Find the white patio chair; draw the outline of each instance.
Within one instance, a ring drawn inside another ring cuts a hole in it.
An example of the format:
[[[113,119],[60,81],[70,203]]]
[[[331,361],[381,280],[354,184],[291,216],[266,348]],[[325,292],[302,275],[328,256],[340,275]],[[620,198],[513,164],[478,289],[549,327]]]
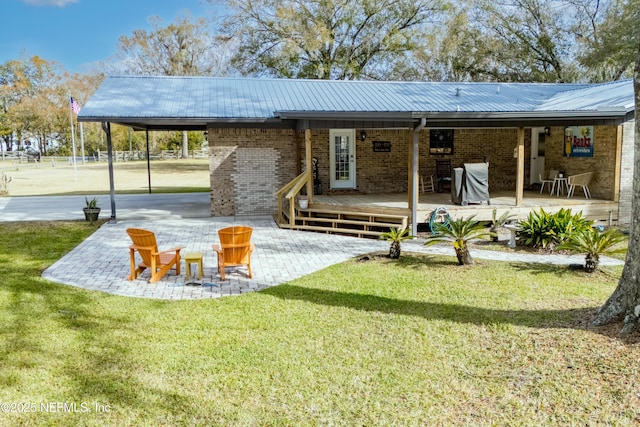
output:
[[[545,184],[549,184],[548,186],[550,189],[550,195],[553,191],[553,186],[555,177],[559,174],[559,170],[550,170],[546,178],[543,178],[544,174],[539,174],[539,179],[541,183],[540,195],[541,193],[542,195],[544,188]]]
[[[581,187],[586,199],[592,198],[588,186],[593,176],[593,172],[589,172],[570,176],[568,178],[568,184],[569,188],[567,197],[572,197],[574,193],[576,187]]]

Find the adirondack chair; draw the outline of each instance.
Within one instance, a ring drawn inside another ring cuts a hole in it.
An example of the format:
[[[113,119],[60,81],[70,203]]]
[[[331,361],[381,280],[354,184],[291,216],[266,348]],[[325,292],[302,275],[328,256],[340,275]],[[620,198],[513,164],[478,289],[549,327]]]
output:
[[[133,243],[130,247],[130,259],[131,273],[127,280],[135,280],[145,269],[149,268],[152,273],[148,283],[154,283],[158,281],[174,266],[177,274],[180,275],[180,251],[185,248],[181,246],[162,251],[158,251],[155,235],[153,232],[147,230],[135,228],[130,228],[126,230]],[[138,253],[142,261],[136,268],[136,252]]]
[[[233,226],[218,230],[220,245],[212,245],[212,249],[217,253],[218,269],[222,281],[225,281],[225,268],[229,267],[246,265],[248,272],[248,277],[252,279],[252,272],[250,258],[255,246],[250,241],[252,233],[252,228],[247,226]]]

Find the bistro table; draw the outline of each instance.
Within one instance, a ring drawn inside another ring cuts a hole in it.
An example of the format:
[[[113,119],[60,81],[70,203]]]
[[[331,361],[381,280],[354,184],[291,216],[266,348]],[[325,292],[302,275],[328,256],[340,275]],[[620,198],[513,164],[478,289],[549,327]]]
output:
[[[559,175],[554,178],[554,181],[552,187],[551,194],[556,193],[556,196],[561,196],[559,195],[564,194],[565,188],[568,193],[569,187],[568,182],[568,178],[560,175]]]

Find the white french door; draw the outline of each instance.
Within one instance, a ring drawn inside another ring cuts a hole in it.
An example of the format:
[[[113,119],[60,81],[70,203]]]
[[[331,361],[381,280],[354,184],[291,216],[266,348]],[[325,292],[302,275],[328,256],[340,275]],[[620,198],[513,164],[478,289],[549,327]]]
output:
[[[530,169],[530,183],[540,183],[539,175],[544,173],[545,165],[545,139],[544,128],[531,128],[531,146]]]
[[[356,184],[355,175],[355,129],[345,130],[330,130],[330,173],[331,177],[330,182],[331,188],[355,188]]]

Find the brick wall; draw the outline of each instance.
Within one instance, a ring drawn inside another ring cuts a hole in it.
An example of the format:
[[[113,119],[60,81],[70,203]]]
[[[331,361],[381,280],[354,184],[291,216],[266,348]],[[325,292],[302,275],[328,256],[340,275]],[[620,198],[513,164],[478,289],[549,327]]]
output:
[[[210,157],[211,193],[211,216],[254,215],[271,215],[277,211],[276,191],[296,176],[296,161],[295,154],[301,135],[291,130],[255,129],[208,129]]]
[[[564,127],[551,127],[551,137],[546,138],[545,169],[555,169],[563,171],[566,176],[588,172],[595,172],[589,187],[592,197],[610,200],[614,200],[615,194],[615,169],[617,140],[617,126],[595,126],[594,131],[594,150],[593,157],[563,157]],[[582,192],[578,188],[576,196],[581,196]]]
[[[278,129],[209,129],[212,216],[274,214],[277,208],[275,192],[293,179],[304,166],[304,132]],[[330,189],[329,130],[311,130],[313,156],[318,158],[318,170],[324,194],[357,194],[406,192],[408,187],[408,163],[413,134],[412,130],[386,130],[366,129],[367,137],[365,141],[356,140],[356,189]],[[513,157],[513,150],[517,144],[517,129],[456,129],[454,133],[454,153],[450,157],[453,168],[468,162],[489,161],[489,191],[515,190],[517,161]],[[551,127],[551,136],[546,136],[546,155],[545,168],[563,170],[568,175],[591,171],[597,172],[590,187],[593,197],[614,200],[614,187],[617,126],[596,126],[594,132],[594,158],[567,158],[562,156],[563,126]],[[621,209],[630,213],[630,186],[633,169],[633,156],[623,154],[621,193]],[[430,156],[428,148],[429,132],[426,128],[419,135],[419,151],[420,173],[426,176],[435,174],[435,156]],[[525,128],[525,189],[529,184],[531,130]],[[633,124],[625,124],[623,144],[625,153],[633,149]],[[373,152],[373,141],[388,141],[391,145],[391,152]]]
[[[323,194],[354,194],[407,192],[407,185],[408,145],[411,141],[412,131],[367,130],[367,137],[364,142],[356,138],[356,189],[330,189],[329,136],[329,130],[313,130],[312,135],[312,144],[313,156],[318,159],[318,174],[322,184]],[[373,141],[387,141],[391,143],[391,152],[373,152]],[[304,146],[301,146],[300,158],[304,159]]]
[[[329,130],[312,131],[313,155],[319,159],[319,172],[324,194],[358,194],[393,192],[406,192],[408,188],[408,173],[409,151],[412,145],[413,132],[409,130],[384,130],[366,129],[367,137],[365,141],[356,140],[356,190],[330,189],[329,168]],[[496,190],[515,189],[517,163],[513,157],[513,150],[517,142],[517,131],[513,129],[480,129],[462,130],[456,129],[454,133],[454,154],[449,157],[454,168],[466,163],[489,161],[489,169],[490,189]],[[419,136],[419,172],[426,176],[435,174],[435,156],[429,155],[429,130],[422,130]],[[373,141],[387,141],[391,143],[391,152],[373,152]],[[525,149],[528,157],[531,138],[527,136]],[[304,147],[301,147],[300,157],[304,159]],[[525,181],[528,182],[528,158]]]
[[[454,134],[454,152],[451,158],[452,167],[461,167],[465,163],[489,162],[489,190],[515,190],[516,184],[517,160],[513,157],[514,149],[517,145],[517,129],[455,129]],[[530,129],[525,129],[525,183],[529,183]]]

